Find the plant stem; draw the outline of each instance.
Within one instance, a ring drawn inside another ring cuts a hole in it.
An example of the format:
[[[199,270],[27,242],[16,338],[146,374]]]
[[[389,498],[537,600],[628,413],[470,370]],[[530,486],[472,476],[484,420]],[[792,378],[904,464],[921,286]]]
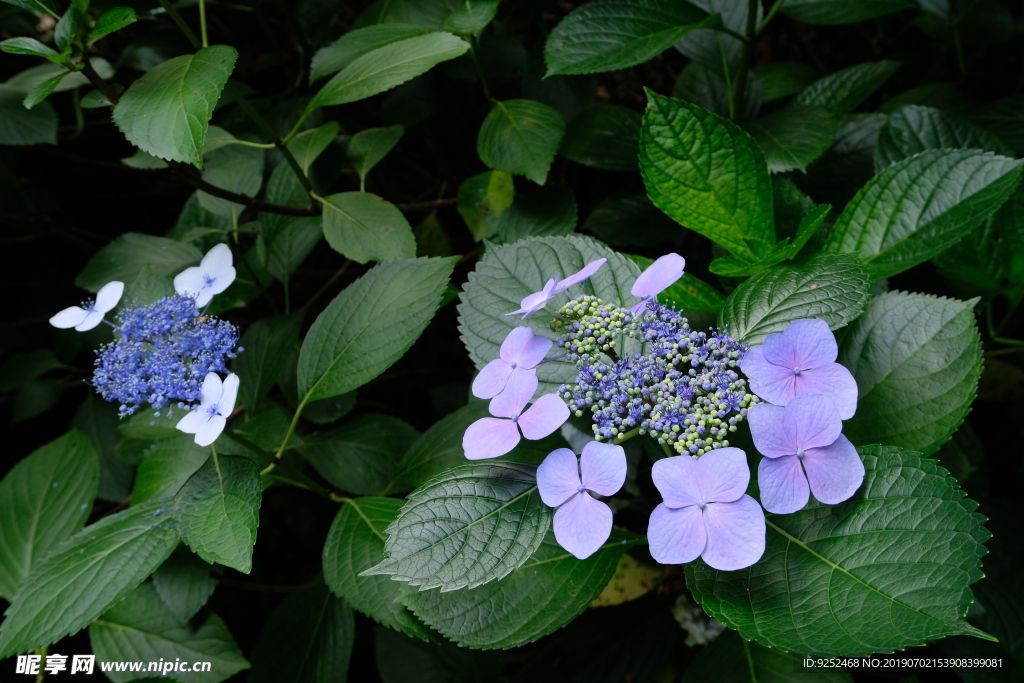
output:
[[[273,143],[256,143],[240,139],[235,139],[226,141],[229,144],[235,144],[248,147],[264,149],[271,149],[277,146]]]
[[[160,4],[185,35],[196,50],[203,46],[193,31],[187,24],[174,6],[167,0],[157,0]]]
[[[785,2],[785,0],[777,0],[770,9],[768,14],[764,18],[757,27],[754,35],[760,35],[765,29],[771,20]]]
[[[471,56],[479,75],[481,82],[485,98],[489,101],[491,98],[489,84],[487,80],[478,56],[477,46],[478,40],[476,36],[470,36],[470,46]]]
[[[737,112],[742,112],[744,108],[745,90],[750,64],[752,58],[754,41],[756,34],[756,18],[759,0],[748,0],[748,12],[745,33],[748,39],[744,42],[742,60],[737,73],[734,96]]]
[[[723,76],[725,81],[729,120],[734,121],[736,117],[736,105],[730,75],[728,60],[722,42],[718,41],[720,56],[722,63]]]
[[[209,47],[208,46],[207,25],[205,7],[205,0],[199,0],[198,4],[200,17],[201,42],[203,48]]]
[[[617,445],[639,434],[639,426],[627,432],[620,433],[614,437],[613,443]]]

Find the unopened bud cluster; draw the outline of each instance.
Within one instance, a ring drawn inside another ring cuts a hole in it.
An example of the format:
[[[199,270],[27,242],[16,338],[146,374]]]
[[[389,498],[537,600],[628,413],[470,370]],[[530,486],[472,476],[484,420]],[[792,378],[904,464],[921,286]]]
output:
[[[734,369],[746,348],[723,333],[710,334],[691,330],[686,319],[675,310],[651,301],[645,311],[633,316],[628,310],[606,304],[589,295],[564,305],[553,326],[565,331],[558,345],[566,350],[566,359],[575,362],[579,372],[574,385],[562,385],[558,392],[578,418],[590,411],[596,439],[615,443],[633,430],[650,436],[681,454],[699,455],[729,445],[728,436],[757,400]],[[621,359],[616,352],[616,339],[624,335],[645,343],[645,352]]]

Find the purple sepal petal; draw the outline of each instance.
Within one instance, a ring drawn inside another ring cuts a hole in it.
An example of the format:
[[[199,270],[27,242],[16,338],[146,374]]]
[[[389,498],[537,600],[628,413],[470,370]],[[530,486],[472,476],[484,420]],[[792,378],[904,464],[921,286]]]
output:
[[[697,460],[695,483],[702,499],[707,502],[731,502],[741,497],[749,486],[750,472],[744,451],[733,447],[725,447],[707,452]]]
[[[708,565],[718,570],[729,571],[741,569],[752,565],[758,561],[764,553],[766,538],[766,526],[764,514],[759,504],[751,496],[743,495],[737,500],[727,503],[709,503],[704,510],[704,523],[707,535],[707,544],[701,556]]]
[[[580,485],[579,467],[576,455],[569,448],[559,448],[548,454],[537,470],[537,480],[538,488],[542,501],[550,507],[557,507],[577,493]]]
[[[611,496],[618,492],[625,482],[627,466],[624,447],[605,443],[590,441],[583,449],[580,465],[582,485],[587,489],[604,496]]]
[[[835,362],[838,355],[838,348],[834,335],[825,321],[818,319],[801,319],[790,323],[782,333],[774,333],[767,336],[764,342],[764,354],[766,361],[792,369],[806,370],[819,367]]]
[[[496,417],[506,417],[511,418],[520,416],[536,391],[538,384],[538,380],[535,373],[511,373],[504,389],[493,398],[489,405],[489,412]]]
[[[636,317],[646,309],[648,304],[652,297],[646,297],[640,302],[629,309],[631,314]]]
[[[762,506],[770,512],[777,514],[788,514],[802,509],[809,501],[809,487],[798,457],[793,455],[776,458],[765,458],[760,461],[758,469],[758,481]]]
[[[649,549],[653,558],[661,564],[680,564],[692,561],[703,553],[708,542],[701,509],[694,505],[674,509],[660,503],[651,514],[648,530]]]
[[[697,461],[688,455],[680,456],[661,459],[655,462],[652,469],[652,476],[654,484],[661,494],[667,507],[680,508],[687,506],[695,506],[699,501],[699,491],[693,483],[697,467]]]
[[[510,364],[514,363],[516,368],[530,369],[534,368],[542,361],[554,342],[542,336],[534,334],[533,330],[528,327],[521,326],[513,329],[502,343],[500,351],[500,357]]]
[[[500,358],[491,361],[484,367],[473,381],[472,390],[473,395],[482,399],[491,399],[503,391],[509,379],[513,372],[513,368],[504,360]]]
[[[864,464],[852,443],[841,434],[834,443],[826,447],[810,449],[806,452],[803,462],[811,492],[818,501],[832,505],[848,500],[857,490],[863,482],[865,471]]]
[[[570,415],[570,410],[563,400],[557,394],[547,394],[540,396],[529,409],[519,417],[518,423],[525,437],[530,440],[539,440],[551,434],[565,423]]]
[[[632,295],[643,298],[654,296],[673,284],[682,277],[685,265],[685,259],[677,254],[671,253],[659,258],[646,269],[636,280],[631,290]]]
[[[749,408],[747,418],[754,444],[758,452],[769,458],[776,458],[795,454],[797,449],[788,437],[788,433],[783,427],[782,419],[786,409],[781,406],[764,403],[760,403]]]
[[[591,262],[586,265],[578,272],[558,282],[555,288],[555,293],[561,292],[589,278],[600,269],[607,260],[605,257]]]
[[[842,428],[842,421],[830,397],[819,394],[794,397],[784,409],[782,416],[782,427],[789,442],[797,449],[790,452],[822,447],[832,444],[840,435]]]
[[[521,300],[521,309],[504,315],[514,315],[520,313],[524,313],[521,319],[525,319],[545,307],[554,297],[557,279],[551,278],[545,285],[541,291],[531,294]]]
[[[554,516],[553,527],[556,540],[565,549],[578,559],[584,560],[599,549],[609,537],[612,529],[613,513],[607,505],[596,500],[585,492],[580,492],[572,500],[558,508]]]
[[[856,411],[859,392],[856,381],[848,369],[839,363],[832,363],[802,373],[796,387],[797,395],[822,394],[830,398],[838,411],[840,418],[844,420],[852,418]]]
[[[796,388],[797,375],[791,369],[770,363],[764,358],[762,345],[748,349],[739,363],[741,369],[748,377],[750,390],[764,400],[776,405],[784,406],[797,395]]]
[[[497,457],[512,451],[520,441],[520,433],[515,421],[508,419],[482,418],[469,426],[464,434],[463,441],[464,452],[467,459],[476,460]]]

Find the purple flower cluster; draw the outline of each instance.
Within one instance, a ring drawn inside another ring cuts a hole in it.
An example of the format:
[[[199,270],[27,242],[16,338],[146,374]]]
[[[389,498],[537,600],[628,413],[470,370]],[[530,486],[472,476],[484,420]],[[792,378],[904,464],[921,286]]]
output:
[[[99,348],[92,384],[105,400],[119,402],[122,416],[134,413],[142,403],[150,403],[157,409],[176,404],[181,407],[202,399],[202,383],[210,372],[228,373],[226,362],[243,349],[237,348],[238,330],[229,323],[210,316],[200,316],[194,298],[179,295],[162,299],[148,306],[127,308],[117,315],[115,329],[116,340]]]

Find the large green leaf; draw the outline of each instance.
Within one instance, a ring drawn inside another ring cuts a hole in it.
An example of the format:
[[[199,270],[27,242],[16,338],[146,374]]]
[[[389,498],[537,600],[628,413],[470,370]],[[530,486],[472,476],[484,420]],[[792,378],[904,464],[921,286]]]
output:
[[[102,400],[98,395],[89,392],[72,419],[71,428],[81,431],[91,442],[99,459],[99,483],[94,497],[107,501],[120,501],[130,494],[135,470],[134,463],[130,463],[117,452],[121,436],[117,428],[119,422],[117,406]]]
[[[539,546],[550,526],[553,511],[541,501],[537,488],[535,466],[509,462],[480,462],[457,466],[434,477],[408,496],[407,501],[393,523],[386,529],[385,560],[362,573],[366,575],[386,574],[424,590],[437,587],[445,591],[476,587],[504,577],[524,564]]]
[[[711,680],[721,683],[854,683],[849,670],[841,666],[831,666],[827,668],[806,667],[799,655],[787,653],[746,640],[732,630],[726,630],[705,648],[701,650],[685,670],[679,683],[701,683]]]
[[[985,635],[964,621],[965,610],[973,600],[970,585],[982,577],[980,558],[986,552],[982,543],[991,535],[981,526],[985,518],[974,511],[976,506],[936,462],[893,447],[874,446],[859,449],[866,468],[865,482],[852,499],[835,506],[815,505],[790,515],[767,515],[766,550],[760,561],[745,570],[718,572],[699,560],[687,565],[687,584],[708,613],[760,645],[798,653],[867,656],[924,644],[928,640],[954,634]]]
[[[372,260],[383,261],[394,259],[410,258],[415,255],[415,239],[408,221],[394,205],[371,193],[361,192],[345,192],[324,197],[323,232],[331,247],[354,261],[365,263]]]
[[[312,59],[309,80],[311,84],[320,78],[343,69],[360,57],[374,50],[396,42],[430,33],[431,29],[408,24],[388,23],[361,28],[351,31],[332,43],[319,49]]]
[[[523,298],[542,289],[549,278],[575,273],[588,263],[605,257],[609,261],[589,279],[574,289],[574,295],[592,294],[609,303],[631,306],[640,300],[629,293],[640,270],[634,263],[590,238],[571,235],[564,237],[529,238],[509,245],[489,247],[465,286],[459,304],[459,329],[464,343],[478,369],[499,356],[500,345],[512,329],[519,326],[530,326],[535,333],[555,340],[559,336],[550,329],[551,316],[544,311],[524,320],[503,314],[519,309]],[[560,384],[572,382],[578,373],[574,364],[562,361],[553,361],[537,367],[540,394],[555,391]]]
[[[266,248],[267,264],[267,272],[281,282],[288,282],[323,236],[323,217],[313,216],[294,219],[287,224],[285,228],[276,234]]]
[[[153,584],[159,597],[171,612],[183,622],[187,622],[205,605],[217,586],[217,580],[210,575],[211,566],[184,546],[180,547],[168,558],[152,576]]]
[[[0,595],[10,600],[15,594],[18,586],[36,563],[46,555],[54,546],[81,529],[90,513],[99,478],[99,462],[93,446],[84,433],[74,430],[42,447],[15,465],[0,482],[0,557]]]
[[[232,371],[244,380],[239,387],[238,401],[251,414],[255,413],[259,402],[273,386],[284,367],[290,353],[297,344],[302,322],[301,314],[268,316],[255,322],[245,333],[238,344],[245,349],[232,363]]]
[[[777,173],[793,170],[805,171],[808,164],[820,156],[830,146],[838,127],[838,120],[826,108],[815,106],[794,106],[783,109],[751,122],[744,126],[761,146],[770,172]]]
[[[403,606],[399,600],[402,585],[387,576],[360,576],[361,572],[372,567],[384,556],[385,530],[394,521],[404,501],[391,498],[366,498],[349,499],[339,511],[331,527],[324,545],[323,556],[324,579],[335,594],[346,599],[350,605],[384,625],[425,640],[435,640],[430,631]]]
[[[246,574],[252,569],[252,548],[256,541],[256,528],[259,524],[260,503],[263,497],[259,468],[251,459],[229,455],[217,456],[216,450],[212,457],[189,478],[174,497],[174,521],[181,539],[201,557],[208,562],[218,562]]]
[[[375,267],[341,292],[319,316],[308,332],[301,349],[298,367],[299,397],[303,404],[349,392],[380,374],[405,353],[424,330],[436,311],[453,266],[453,259],[446,258],[387,261]]]
[[[559,151],[564,157],[581,164],[612,171],[635,171],[637,167],[641,114],[623,106],[597,104],[590,107],[577,115],[570,121]]]
[[[993,213],[1008,199],[1019,182],[1024,162],[974,150],[929,150],[888,167],[862,188],[846,207],[836,223],[824,248],[825,253],[853,253],[867,264],[873,279],[881,279],[896,274],[939,254],[954,244]]]
[[[842,116],[851,112],[889,79],[903,63],[883,60],[878,62],[871,62],[852,66],[820,79],[806,88],[794,99],[793,104],[819,106],[827,109],[837,116]]]
[[[496,16],[499,4],[499,0],[486,0],[475,2],[468,2],[457,7],[444,18],[442,25],[444,30],[463,35],[478,35]]]
[[[186,625],[162,602],[152,584],[142,584],[93,622],[89,628],[90,641],[98,660],[105,662],[141,660],[174,662],[182,660],[190,666],[199,662],[209,662],[211,666],[207,671],[175,671],[174,678],[185,683],[218,683],[249,666],[220,616],[212,614],[195,628]],[[152,674],[117,670],[104,672],[116,683],[126,683]]]
[[[594,0],[574,10],[557,25],[548,38],[545,47],[545,58],[548,68],[547,75],[564,74],[582,74],[618,70],[646,62],[670,47],[694,29],[720,24],[720,19],[683,0],[640,0],[633,2],[618,0]]]
[[[700,312],[719,313],[726,301],[726,297],[715,287],[702,281],[691,274],[684,272],[682,277],[659,294],[657,300],[670,304],[678,310],[684,312]],[[636,255],[627,255],[631,260],[644,270],[654,263],[654,259]]]
[[[565,121],[557,111],[546,105],[529,100],[520,99],[497,102],[481,125],[477,140],[477,150],[482,162],[492,169],[525,176],[540,185],[544,184],[549,169],[565,132]]]
[[[631,543],[616,534],[587,560],[578,560],[560,547],[549,534],[525,563],[504,579],[470,590],[447,592],[443,589],[423,592],[407,592],[402,601],[426,623],[462,646],[481,649],[512,648],[532,642],[563,627],[583,612],[608,584],[622,555]]]
[[[152,68],[125,91],[113,113],[114,122],[129,141],[144,151],[162,159],[189,163],[203,169],[202,155],[208,124],[216,104],[235,63],[238,54],[233,47],[218,45],[201,49],[193,55],[184,55],[167,60]]]
[[[782,9],[783,13],[801,22],[820,25],[841,25],[865,21],[900,10],[917,8],[917,4],[911,0],[860,0],[856,2],[849,2],[845,0],[787,0]]]
[[[558,236],[570,234],[575,230],[577,219],[577,205],[571,189],[566,185],[554,185],[542,188],[538,191],[518,198],[507,211],[503,212],[494,223],[491,238],[496,244],[509,243],[534,236]]]
[[[32,90],[42,83],[61,73],[67,73],[54,92],[68,91],[78,87],[90,85],[88,79],[80,72],[69,73],[63,65],[52,63],[43,63],[24,70],[14,75],[5,82],[6,85],[26,91]],[[108,79],[114,75],[115,69],[109,62],[101,57],[92,56],[90,60],[90,64],[101,78]]]
[[[253,669],[249,680],[253,683],[279,683],[284,680],[297,683],[345,683],[348,679],[348,670],[355,634],[355,623],[351,610],[345,602],[331,593],[326,586],[316,590],[288,595],[277,607],[266,621],[253,653]]]
[[[389,484],[394,477],[397,463],[419,435],[414,428],[398,418],[376,414],[368,414],[359,416],[332,430],[318,432],[304,438],[299,451],[326,481],[340,490],[361,495],[379,495]]]
[[[880,132],[875,153],[875,169],[879,171],[902,159],[929,149],[980,149],[1013,158],[1014,154],[1010,148],[991,133],[953,115],[931,107],[908,105],[892,111]]]
[[[91,45],[100,39],[133,23],[137,20],[134,10],[129,7],[114,7],[104,12],[96,21],[94,25],[88,32],[88,44]]]
[[[360,100],[385,91],[425,72],[438,63],[459,57],[469,49],[469,43],[449,33],[440,32],[411,37],[373,49],[350,62],[321,89],[308,105],[307,112],[322,106],[336,105]]]
[[[136,505],[155,499],[167,499],[173,497],[196,471],[206,463],[210,454],[210,448],[196,445],[192,435],[179,433],[159,440],[144,451],[141,462],[138,467],[132,492],[132,504]]]
[[[53,108],[47,103],[40,104],[30,110],[25,108],[22,103],[28,91],[8,85],[0,84],[0,117],[5,123],[0,128],[0,145],[22,146],[42,143],[55,145],[57,141],[58,118]]]
[[[90,258],[82,272],[78,276],[75,282],[78,286],[95,293],[108,282],[116,280],[132,284],[146,266],[159,275],[175,275],[187,266],[197,262],[202,258],[202,252],[190,243],[138,233],[127,233],[117,238]]]
[[[729,121],[689,103],[648,92],[649,105],[644,117],[641,134],[640,167],[648,193],[655,205],[681,224],[717,242],[738,256],[753,260],[767,252],[774,241],[771,183],[763,152],[751,136]]]
[[[973,311],[976,299],[967,302],[921,294],[890,292],[872,300],[865,312],[844,337],[839,359],[853,374],[858,384],[859,394],[857,414],[845,423],[844,432],[856,443],[886,443],[931,454],[947,441],[966,416],[976,392],[982,361],[982,349]]]
[[[35,564],[15,595],[0,628],[0,659],[42,647],[83,628],[110,606],[122,598],[146,578],[167,558],[179,541],[167,503],[151,502],[105,517],[59,544],[40,562]]]
[[[753,344],[761,343],[768,334],[783,331],[788,324],[798,319],[817,318],[825,320],[833,330],[841,328],[859,316],[868,300],[871,283],[865,270],[856,259],[848,256],[826,256],[818,255],[801,266],[777,266],[752,277],[735,289],[726,301],[719,320],[732,337]]]

